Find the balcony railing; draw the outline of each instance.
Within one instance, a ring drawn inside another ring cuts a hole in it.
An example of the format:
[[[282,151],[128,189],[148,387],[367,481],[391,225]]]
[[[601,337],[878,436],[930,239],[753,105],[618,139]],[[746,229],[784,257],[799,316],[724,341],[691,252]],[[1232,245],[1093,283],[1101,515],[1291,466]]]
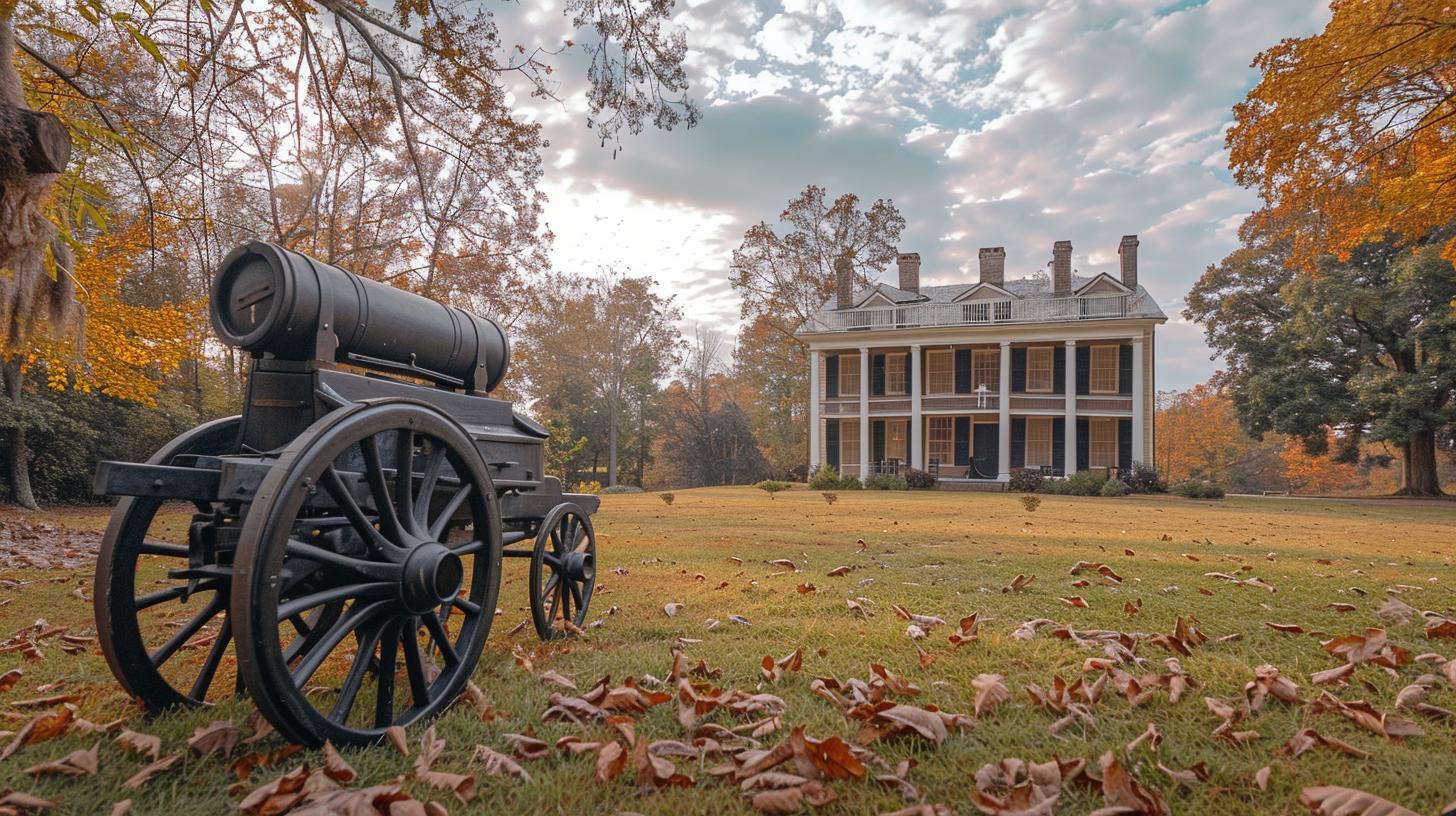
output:
[[[980,300],[948,304],[932,303],[822,311],[811,317],[804,330],[808,333],[922,327],[932,327],[1073,321],[1138,316],[1142,314],[1142,296],[1119,294],[1053,298]]]

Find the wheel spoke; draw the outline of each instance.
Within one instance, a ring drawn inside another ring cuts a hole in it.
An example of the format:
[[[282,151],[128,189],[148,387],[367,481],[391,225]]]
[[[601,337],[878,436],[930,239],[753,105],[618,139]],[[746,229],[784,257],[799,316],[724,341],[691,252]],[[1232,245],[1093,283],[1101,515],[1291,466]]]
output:
[[[462,486],[457,492],[452,495],[428,530],[428,539],[439,541],[447,528],[452,517],[468,497],[474,486],[468,483]]]
[[[402,638],[404,660],[414,706],[422,707],[430,703],[430,693],[424,670],[424,659],[422,655],[418,638],[418,624],[411,627],[409,636]]]
[[[325,565],[343,568],[363,577],[377,580],[397,582],[401,576],[401,568],[396,564],[366,560],[325,549],[290,538],[287,544],[287,552],[289,556]]]
[[[145,542],[139,546],[139,553],[145,555],[185,558],[189,558],[189,550],[188,546],[157,543],[151,543]]]
[[[481,606],[465,598],[457,596],[453,598],[451,603],[465,614],[469,616],[479,615],[482,610]]]
[[[381,456],[375,436],[367,436],[359,442],[363,454],[366,478],[378,513],[382,532],[385,539],[396,545],[404,539],[404,533],[394,503],[387,485]]]
[[[359,640],[358,651],[341,687],[334,705],[327,718],[342,724],[347,722],[349,714],[353,707],[364,679],[371,664],[375,648],[381,637],[380,627],[371,627],[369,631],[363,633]]]
[[[568,580],[565,585],[579,613],[584,605],[581,587],[577,582]]]
[[[401,623],[392,623],[387,626],[380,644],[380,654],[376,677],[375,727],[388,727],[393,721],[396,666],[396,659],[401,633]]]
[[[279,621],[292,619],[301,613],[331,602],[355,599],[376,599],[392,597],[397,589],[397,584],[388,582],[349,584],[330,588],[299,597],[280,604],[277,615]]]
[[[441,651],[447,666],[453,666],[459,663],[460,658],[445,629],[443,624],[437,616],[432,614],[422,616],[425,626],[434,641]]]
[[[588,552],[592,545],[592,535],[583,533],[578,542],[572,552],[581,553]]]
[[[226,602],[221,593],[216,593],[213,599],[209,602],[172,637],[157,650],[150,655],[153,666],[159,666],[165,662],[209,621],[226,607]]]
[[[428,524],[428,513],[434,490],[439,480],[445,460],[445,448],[432,440],[432,447],[428,456],[413,510],[413,515],[420,528],[425,528]]]
[[[184,585],[161,590],[137,597],[134,602],[135,609],[139,611],[179,598],[188,593],[188,588]]]
[[[320,481],[356,532],[377,551],[383,551],[393,547],[374,527],[372,523],[359,505],[335,468],[330,464],[321,475]]]
[[[461,557],[478,554],[486,548],[486,541],[479,539],[474,539],[457,547],[450,548],[456,555]]]
[[[322,634],[304,656],[298,666],[293,669],[292,678],[295,686],[301,688],[316,672],[327,657],[346,636],[389,605],[388,601],[374,601],[366,604],[361,601],[351,606],[350,611]]]
[[[231,622],[230,618],[225,618],[218,635],[211,648],[207,659],[191,689],[189,695],[192,699],[201,701],[205,699],[206,692],[210,688],[231,637]]]
[[[396,432],[395,494],[394,506],[399,522],[406,531],[417,535],[423,528],[417,523],[414,512],[414,470],[415,458],[414,454],[415,434],[411,429],[401,429]]]

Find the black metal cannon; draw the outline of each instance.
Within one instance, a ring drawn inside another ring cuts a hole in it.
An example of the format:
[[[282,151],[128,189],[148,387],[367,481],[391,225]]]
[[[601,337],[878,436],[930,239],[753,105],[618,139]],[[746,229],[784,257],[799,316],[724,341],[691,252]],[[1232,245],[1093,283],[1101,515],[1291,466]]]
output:
[[[546,429],[488,394],[509,368],[509,340],[494,322],[358,276],[272,244],[252,241],[227,256],[212,286],[211,317],[219,339],[252,353],[243,414],[202,425],[169,442],[146,463],[102,462],[95,477],[96,493],[121,497],[105,534],[96,575],[95,610],[101,646],[118,681],[150,710],[205,703],[246,690],[277,731],[300,744],[364,744],[380,740],[386,729],[433,716],[458,696],[474,671],[495,615],[503,555],[529,558],[530,607],[537,634],[547,640],[583,626],[595,581],[594,495],[563,494],[559,479],[542,475]],[[190,506],[191,514],[161,511],[180,502]],[[367,375],[340,369],[339,362],[369,370]]]

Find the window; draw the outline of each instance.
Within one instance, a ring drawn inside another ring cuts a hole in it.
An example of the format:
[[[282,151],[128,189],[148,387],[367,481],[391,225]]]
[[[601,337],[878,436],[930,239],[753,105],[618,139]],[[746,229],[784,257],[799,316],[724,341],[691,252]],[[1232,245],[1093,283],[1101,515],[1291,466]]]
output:
[[[840,397],[858,396],[860,391],[860,369],[859,354],[839,354],[839,393]]]
[[[1053,420],[1049,417],[1031,417],[1026,419],[1025,456],[1025,467],[1032,468],[1038,468],[1042,466],[1053,466],[1052,457],[1052,428]]]
[[[1117,418],[1096,417],[1089,419],[1089,468],[1115,467],[1118,465],[1118,422]]]
[[[978,391],[980,385],[984,384],[987,391],[994,393],[998,392],[999,386],[999,350],[984,350],[978,349],[973,352],[972,392]]]
[[[841,468],[846,465],[858,465],[860,461],[859,450],[859,421],[854,419],[840,419],[840,456]]]
[[[941,466],[948,466],[953,465],[954,417],[931,417],[929,421],[928,448],[928,460],[938,460]]]
[[[1040,346],[1026,348],[1026,376],[1025,391],[1030,392],[1050,393],[1053,389],[1053,348]]]
[[[954,392],[954,351],[949,349],[927,351],[927,363],[926,394],[949,394]]]
[[[894,353],[885,355],[885,395],[907,395],[907,370],[908,354]]]
[[[1117,393],[1119,389],[1119,345],[1100,345],[1090,347],[1090,392],[1095,393]]]
[[[903,462],[907,460],[907,439],[908,421],[888,421],[886,425],[886,449],[885,454],[887,459],[897,459]]]

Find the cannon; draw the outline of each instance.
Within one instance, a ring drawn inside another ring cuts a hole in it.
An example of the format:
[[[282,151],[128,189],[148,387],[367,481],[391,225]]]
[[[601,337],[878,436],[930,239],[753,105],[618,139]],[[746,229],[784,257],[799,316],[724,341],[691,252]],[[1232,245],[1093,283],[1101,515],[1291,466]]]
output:
[[[115,678],[149,711],[207,704],[246,692],[277,731],[295,743],[357,745],[378,742],[389,728],[431,718],[461,694],[478,661],[496,613],[504,557],[528,558],[530,612],[538,636],[548,640],[581,631],[595,585],[595,496],[563,493],[559,479],[543,475],[546,429],[490,394],[509,370],[510,340],[493,321],[354,274],[274,244],[251,241],[228,254],[214,278],[210,311],[217,338],[250,354],[242,414],[199,425],[165,445],[145,463],[102,461],[95,474],[95,492],[119,498],[101,544],[93,598],[100,644]]]

